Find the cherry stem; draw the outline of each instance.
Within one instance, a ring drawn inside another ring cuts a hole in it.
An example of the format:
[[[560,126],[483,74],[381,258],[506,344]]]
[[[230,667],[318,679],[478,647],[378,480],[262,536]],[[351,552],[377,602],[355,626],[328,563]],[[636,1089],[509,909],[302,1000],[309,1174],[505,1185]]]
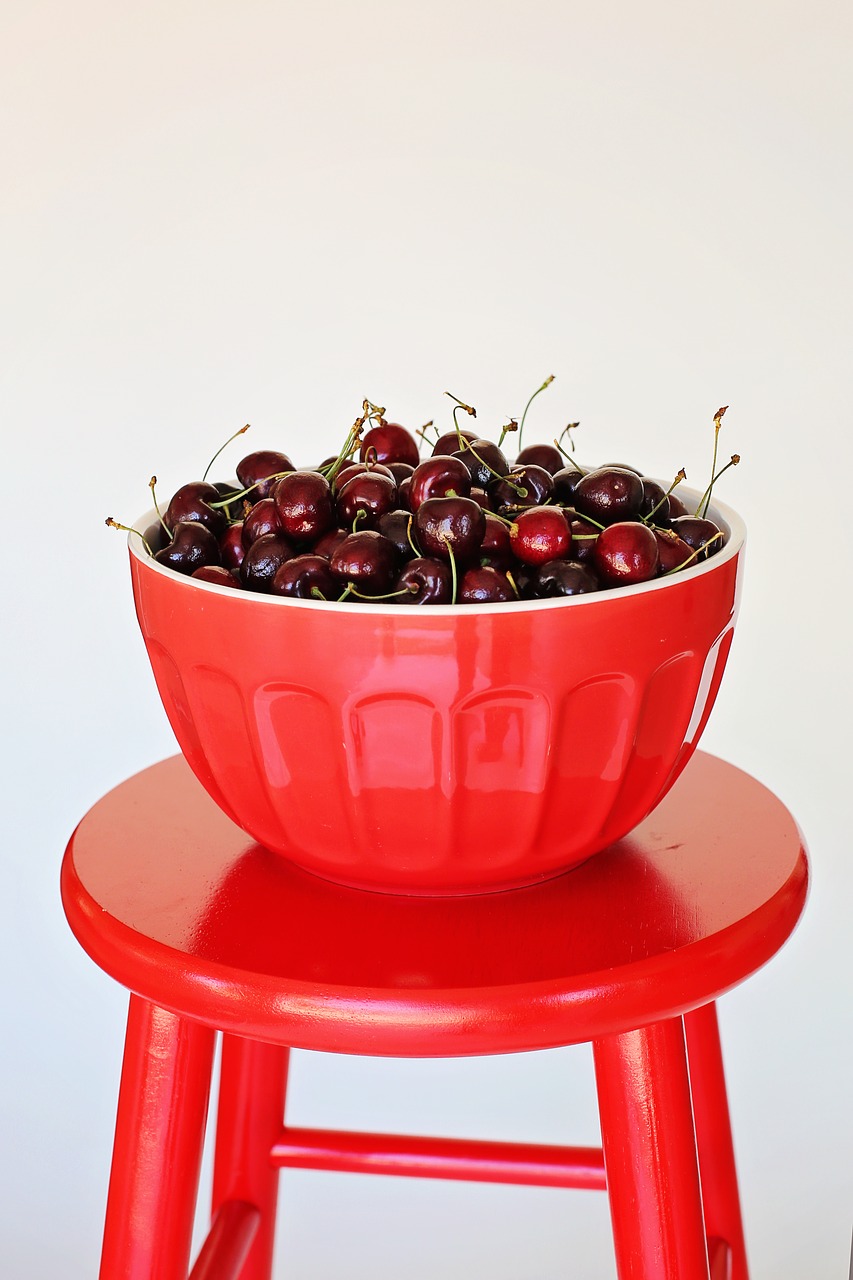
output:
[[[576,512],[576,509],[570,507],[562,506],[560,507],[564,510],[575,510],[576,518],[594,526],[600,530],[604,530],[607,526],[596,520],[590,516]],[[576,536],[583,536],[581,535],[573,535]]]
[[[172,538],[172,532],[168,527],[161,513],[156,497],[155,488],[157,481],[156,474],[150,478],[149,484],[156,513],[160,523],[170,539]]]
[[[412,537],[413,515],[410,515],[407,522],[407,526],[406,530],[407,540],[416,557],[420,558],[422,554],[420,550],[417,547]]]
[[[476,409],[462,401],[451,392],[445,392],[446,395],[456,402],[453,412],[454,427],[461,449],[464,445],[464,438],[458,424],[457,415],[460,410],[466,411],[469,415],[476,418]]]
[[[246,424],[229,437],[221,447],[216,452],[210,460],[206,468],[202,477],[202,482],[205,482],[208,474],[214,462],[229,444],[235,439],[249,430],[250,424]]]
[[[107,517],[105,521],[106,526],[115,528],[130,533],[134,533],[139,537],[151,558],[154,554],[150,545],[145,537],[140,531],[133,527],[127,526],[116,521],[111,517]]]
[[[329,602],[327,599],[316,585],[312,585],[309,593],[312,598],[325,602]]]
[[[446,546],[450,560],[452,580],[452,593],[451,604],[455,605],[457,602],[457,569],[455,556],[452,546],[451,539],[445,535],[442,538]]]
[[[529,409],[534,399],[554,381],[555,375],[549,375],[540,387],[531,395],[523,412],[518,434],[518,444],[520,452],[523,432],[526,417]]]
[[[518,431],[518,421],[512,417],[507,424],[502,429],[498,443],[498,447],[501,448],[506,435]]]
[[[357,526],[360,520],[366,519],[367,513],[364,508],[358,508],[355,513],[352,524],[352,532],[353,534],[357,532]]]
[[[391,599],[411,594],[415,594],[419,590],[414,583],[396,591],[379,595],[370,595],[360,592],[350,583],[351,594],[360,599],[375,601]]]
[[[292,469],[278,473],[274,473],[261,479],[250,486],[242,490],[232,492],[220,501],[207,503],[211,508],[216,510],[229,507],[233,503],[239,499],[245,497],[259,487],[271,481],[280,479],[293,473]]]
[[[703,495],[703,501],[707,497],[705,508],[705,512],[701,513],[702,519],[707,512],[707,508],[710,501],[710,493],[714,483],[717,459],[718,443],[719,435],[722,423],[722,419],[726,412],[728,406],[722,406],[717,412],[714,417],[714,426],[715,430],[711,474],[711,481],[705,495]],[[701,501],[695,515],[700,516]]]
[[[570,454],[566,453],[560,443],[567,435],[572,455],[575,451],[575,444],[571,434],[573,430],[577,429],[581,423],[577,422],[569,422],[563,429],[558,438],[554,442],[558,449],[568,458]]]
[[[647,524],[652,521],[655,514],[664,503],[668,501],[669,496],[680,482],[687,479],[686,471],[682,467],[677,474],[669,488],[664,495],[646,516],[642,516],[643,523]]]
[[[370,409],[369,402],[364,401],[365,415],[357,418],[348,433],[341,450],[332,464],[321,472],[332,487],[336,478],[344,463],[352,454],[360,439],[363,428],[370,415]]]
[[[340,603],[347,599],[349,595],[353,594],[353,588],[352,583],[348,583],[342,594],[338,598],[337,602]]]
[[[724,473],[732,467],[738,465],[740,461],[740,455],[734,454],[726,465],[714,476],[705,492],[702,496],[694,514],[700,518],[706,518],[710,503],[711,494],[715,483]]]
[[[516,598],[520,598],[518,587],[512,574],[509,570],[506,570],[505,574],[511,586],[515,593]]]
[[[666,571],[660,576],[668,576],[673,573],[679,572],[688,566],[692,560],[704,552],[716,542],[726,537],[724,533],[721,529],[711,537],[700,547],[693,550],[690,556],[685,559],[682,563]]]
[[[426,444],[435,443],[429,441],[426,434],[428,429],[432,428],[435,435],[435,439],[438,440],[438,433],[433,420],[430,420],[421,427],[416,430],[415,435],[421,438],[425,445]]]
[[[520,497],[526,497],[528,492],[526,488],[511,479],[511,474],[502,475],[491,467],[464,437],[458,434],[458,438],[460,442],[460,452],[470,451],[477,461],[488,471],[491,476],[504,482]]]

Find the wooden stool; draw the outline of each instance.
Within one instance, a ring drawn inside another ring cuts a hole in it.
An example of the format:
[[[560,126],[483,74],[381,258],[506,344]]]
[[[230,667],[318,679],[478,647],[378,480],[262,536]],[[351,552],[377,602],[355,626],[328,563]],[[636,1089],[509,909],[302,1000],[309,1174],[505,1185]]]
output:
[[[807,896],[807,862],[800,832],[783,805],[753,779],[700,752],[657,811],[629,837],[559,878],[522,890],[473,897],[417,898],[356,891],[319,880],[250,841],[212,804],[179,756],[146,770],[109,793],[85,817],[69,843],[61,874],[65,912],[80,943],[131,995],[101,1267],[101,1280],[187,1280],[216,1030],[223,1033],[211,1230],[192,1271],[192,1280],[270,1280],[278,1170],[284,1166],[605,1189],[609,1195],[619,1280],[747,1280],[747,1269],[714,999],[764,964],[792,933]],[[445,1057],[524,1051],[588,1041],[593,1042],[603,1149],[352,1133],[290,1127],[283,1122],[289,1048],[371,1055]]]

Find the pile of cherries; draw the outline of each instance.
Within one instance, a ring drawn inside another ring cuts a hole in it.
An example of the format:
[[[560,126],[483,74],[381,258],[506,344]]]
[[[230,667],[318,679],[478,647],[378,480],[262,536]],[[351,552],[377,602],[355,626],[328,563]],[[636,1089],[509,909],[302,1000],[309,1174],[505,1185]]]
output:
[[[710,557],[724,545],[727,535],[707,515],[715,473],[695,512],[689,512],[674,490],[685,475],[681,470],[668,490],[629,466],[608,465],[590,469],[576,465],[558,441],[524,447],[512,462],[501,447],[512,422],[497,443],[459,427],[456,414],[475,410],[457,401],[453,429],[431,440],[432,455],[422,460],[416,436],[366,401],[339,454],[315,468],[297,468],[286,454],[265,450],[250,453],[237,465],[237,483],[192,482],[181,486],[142,540],[158,563],[202,581],[232,588],[319,601],[378,602],[403,605],[496,603],[577,595],[649,581]],[[715,464],[717,438],[724,409],[715,416]]]

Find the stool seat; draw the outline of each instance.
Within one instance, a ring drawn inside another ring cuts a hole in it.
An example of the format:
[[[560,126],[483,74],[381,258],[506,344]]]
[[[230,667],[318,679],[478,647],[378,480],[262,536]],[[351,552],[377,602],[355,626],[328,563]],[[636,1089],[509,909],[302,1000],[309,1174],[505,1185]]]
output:
[[[132,991],[164,1009],[217,1029],[288,1047],[377,1055],[446,1057],[537,1049],[593,1040],[687,1012],[716,998],[765,963],[787,939],[802,911],[807,889],[807,862],[800,830],[782,803],[748,775],[706,753],[698,753],[658,809],[628,837],[564,875],[524,889],[463,897],[403,897],[346,888],[316,878],[254,843],[222,814],[178,756],[148,769],[111,791],[84,817],[69,845],[62,871],[63,903],[73,931],[95,962]]]

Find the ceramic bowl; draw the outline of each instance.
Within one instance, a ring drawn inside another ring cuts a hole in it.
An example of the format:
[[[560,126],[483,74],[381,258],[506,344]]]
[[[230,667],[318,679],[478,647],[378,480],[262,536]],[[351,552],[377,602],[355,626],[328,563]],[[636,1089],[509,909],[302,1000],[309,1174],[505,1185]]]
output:
[[[176,574],[153,561],[134,535],[130,539],[132,579],[138,617],[161,698],[181,749],[199,780],[226,814],[260,844],[323,877],[353,886],[399,893],[462,894],[522,886],[562,873],[623,836],[648,815],[682,771],[702,734],[723,674],[737,613],[744,544],[743,523],[733,511],[719,503],[713,512],[730,534],[725,548],[708,561],[651,583],[569,599],[483,606],[412,607],[324,603],[229,590]]]

